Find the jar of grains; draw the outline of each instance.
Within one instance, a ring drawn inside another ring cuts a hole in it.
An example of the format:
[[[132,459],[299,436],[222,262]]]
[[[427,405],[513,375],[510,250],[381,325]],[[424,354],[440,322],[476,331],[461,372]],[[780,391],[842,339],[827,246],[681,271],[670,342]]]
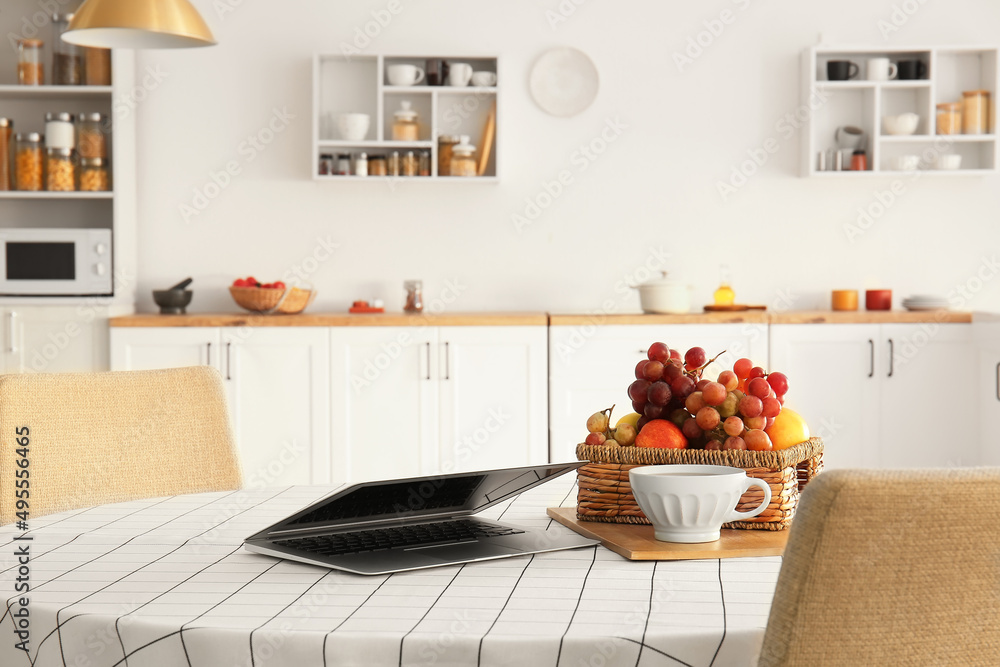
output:
[[[74,160],[74,152],[71,148],[47,148],[45,168],[46,176],[46,190],[65,192],[76,191],[76,172]]]
[[[962,116],[960,103],[943,103],[937,105],[937,113],[936,117],[937,129],[937,133],[941,135],[961,134],[961,120]]]
[[[42,135],[38,133],[20,133],[16,135],[16,148],[15,171],[17,190],[24,191],[41,191],[43,187],[43,168]]]
[[[80,191],[95,192],[110,191],[110,181],[108,168],[105,160],[101,158],[87,158],[85,157],[80,159]]]
[[[42,40],[34,39],[26,39],[18,41],[18,83],[22,85],[44,85],[45,81],[44,72],[44,65],[42,61],[42,52],[44,44]]]
[[[990,130],[990,93],[986,90],[963,91],[962,125],[964,134],[987,134]]]
[[[370,157],[369,162],[369,175],[374,176],[387,176],[387,164],[385,156],[379,155]]]
[[[452,157],[452,150],[455,144],[459,143],[460,137],[456,135],[440,135],[438,138],[438,176],[450,176],[450,165]]]
[[[475,156],[476,147],[468,143],[470,137],[463,135],[460,142],[452,148],[453,153],[450,166],[450,176],[473,177],[477,176],[477,170],[478,166]]]
[[[77,116],[77,149],[81,158],[108,158],[105,132],[103,128],[105,117],[99,113],[82,113]]]
[[[401,110],[394,112],[394,122],[392,128],[392,139],[395,141],[419,141],[419,132],[418,115],[416,111],[411,108],[411,101],[401,101]]]
[[[0,191],[8,191],[12,189],[13,185],[11,177],[11,164],[13,151],[12,142],[13,121],[7,118],[0,118]]]
[[[85,50],[84,60],[85,64],[84,68],[85,72],[84,80],[86,85],[106,86],[111,85],[111,50],[102,48],[88,47]]]
[[[403,156],[402,163],[402,176],[417,176],[418,172],[418,161],[414,151],[409,151]]]
[[[53,84],[58,85],[83,85],[84,65],[82,48],[74,44],[64,41],[62,38],[74,16],[72,13],[57,13],[52,15],[53,37]]]

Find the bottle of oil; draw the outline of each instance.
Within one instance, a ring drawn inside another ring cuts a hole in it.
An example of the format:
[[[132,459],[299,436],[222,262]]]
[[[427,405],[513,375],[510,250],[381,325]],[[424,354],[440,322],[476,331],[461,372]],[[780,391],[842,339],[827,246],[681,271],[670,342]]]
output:
[[[730,271],[728,265],[721,265],[720,270],[721,276],[720,285],[714,293],[714,304],[717,306],[729,306],[734,304],[735,300],[735,294],[730,285],[731,279]]]

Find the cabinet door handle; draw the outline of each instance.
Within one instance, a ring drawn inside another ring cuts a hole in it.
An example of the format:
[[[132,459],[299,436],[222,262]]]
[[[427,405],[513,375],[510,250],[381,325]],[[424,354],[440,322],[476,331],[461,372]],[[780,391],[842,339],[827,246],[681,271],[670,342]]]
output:
[[[888,375],[887,377],[892,377],[894,370],[894,343],[892,338],[888,339],[889,347],[889,362],[890,360]]]
[[[449,342],[445,341],[444,345],[445,371],[444,380],[450,380],[450,370],[449,347]]]
[[[868,375],[869,379],[874,376],[874,343],[873,339],[869,339],[870,351],[870,371]]]
[[[1000,401],[1000,362],[998,362],[996,366],[996,396],[998,401]]]
[[[15,344],[15,318],[18,313],[11,311],[8,315],[8,352],[13,353],[17,353],[17,348]]]
[[[425,343],[426,349],[426,377],[423,379],[430,380],[431,378],[431,345],[430,341]]]
[[[231,342],[227,342],[226,347],[226,380],[231,380]]]
[[[206,365],[212,366],[211,365],[211,342],[207,342],[209,343],[206,343],[206,351],[207,349],[206,356]]]

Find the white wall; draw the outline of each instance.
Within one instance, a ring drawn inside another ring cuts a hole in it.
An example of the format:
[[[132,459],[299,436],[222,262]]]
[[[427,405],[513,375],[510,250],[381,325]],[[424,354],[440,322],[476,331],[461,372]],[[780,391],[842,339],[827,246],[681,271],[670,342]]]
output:
[[[233,309],[225,288],[234,277],[252,273],[260,280],[274,279],[314,252],[317,237],[330,237],[341,246],[313,277],[321,295],[314,310],[342,310],[355,298],[383,297],[394,310],[402,305],[402,280],[422,277],[429,302],[443,293],[449,279],[463,286],[452,310],[525,309],[572,311],[638,309],[637,296],[614,287],[662,250],[670,253],[668,268],[695,286],[695,303],[709,302],[722,261],[732,264],[738,301],[777,304],[789,293],[795,308],[825,307],[832,288],[891,287],[899,298],[911,293],[945,293],[972,278],[1000,244],[998,177],[924,178],[912,184],[866,234],[851,243],[843,230],[893,179],[799,179],[799,137],[783,138],[775,124],[799,106],[799,55],[823,33],[827,42],[880,45],[997,44],[1000,40],[1000,3],[984,0],[940,2],[745,0],[704,3],[580,0],[568,20],[552,25],[547,11],[558,11],[558,1],[401,0],[403,9],[365,49],[365,53],[498,54],[503,72],[498,140],[503,162],[500,184],[404,183],[392,190],[384,183],[314,183],[310,178],[311,55],[316,51],[337,52],[387,1],[196,0],[221,44],[217,48],[140,53],[136,72],[157,68],[166,78],[153,84],[138,109],[140,310],[153,309],[148,290],[193,275],[196,311]],[[535,57],[555,45],[571,45],[589,54],[601,74],[599,97],[587,111],[568,120],[547,116],[532,102],[526,81]],[[781,148],[738,193],[722,201],[716,184],[769,137],[777,138]],[[571,171],[574,181],[534,223],[518,233],[511,219],[562,170]],[[202,212],[186,223],[180,211],[228,160],[241,161],[242,173]],[[725,8],[736,17],[694,63],[679,71],[672,56]],[[239,152],[241,142],[264,127],[277,107],[295,114],[293,123],[251,163]],[[573,156],[613,121],[625,124],[621,135],[584,171]],[[969,309],[1000,309],[1000,280],[993,280],[967,303]],[[903,4],[917,12],[886,38],[878,25]]]

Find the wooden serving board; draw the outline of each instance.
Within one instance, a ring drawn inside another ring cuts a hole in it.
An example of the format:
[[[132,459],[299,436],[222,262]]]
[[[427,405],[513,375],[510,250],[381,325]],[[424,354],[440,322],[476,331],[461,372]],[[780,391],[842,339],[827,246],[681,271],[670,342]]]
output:
[[[719,540],[715,542],[694,544],[671,543],[655,540],[653,526],[643,525],[579,521],[574,507],[547,508],[547,514],[561,524],[586,537],[599,540],[605,547],[630,560],[676,560],[771,556],[782,555],[788,538],[788,529],[780,531],[723,529]]]
[[[704,312],[738,312],[752,310],[766,311],[766,305],[757,305],[734,304],[730,305],[704,305]]]

